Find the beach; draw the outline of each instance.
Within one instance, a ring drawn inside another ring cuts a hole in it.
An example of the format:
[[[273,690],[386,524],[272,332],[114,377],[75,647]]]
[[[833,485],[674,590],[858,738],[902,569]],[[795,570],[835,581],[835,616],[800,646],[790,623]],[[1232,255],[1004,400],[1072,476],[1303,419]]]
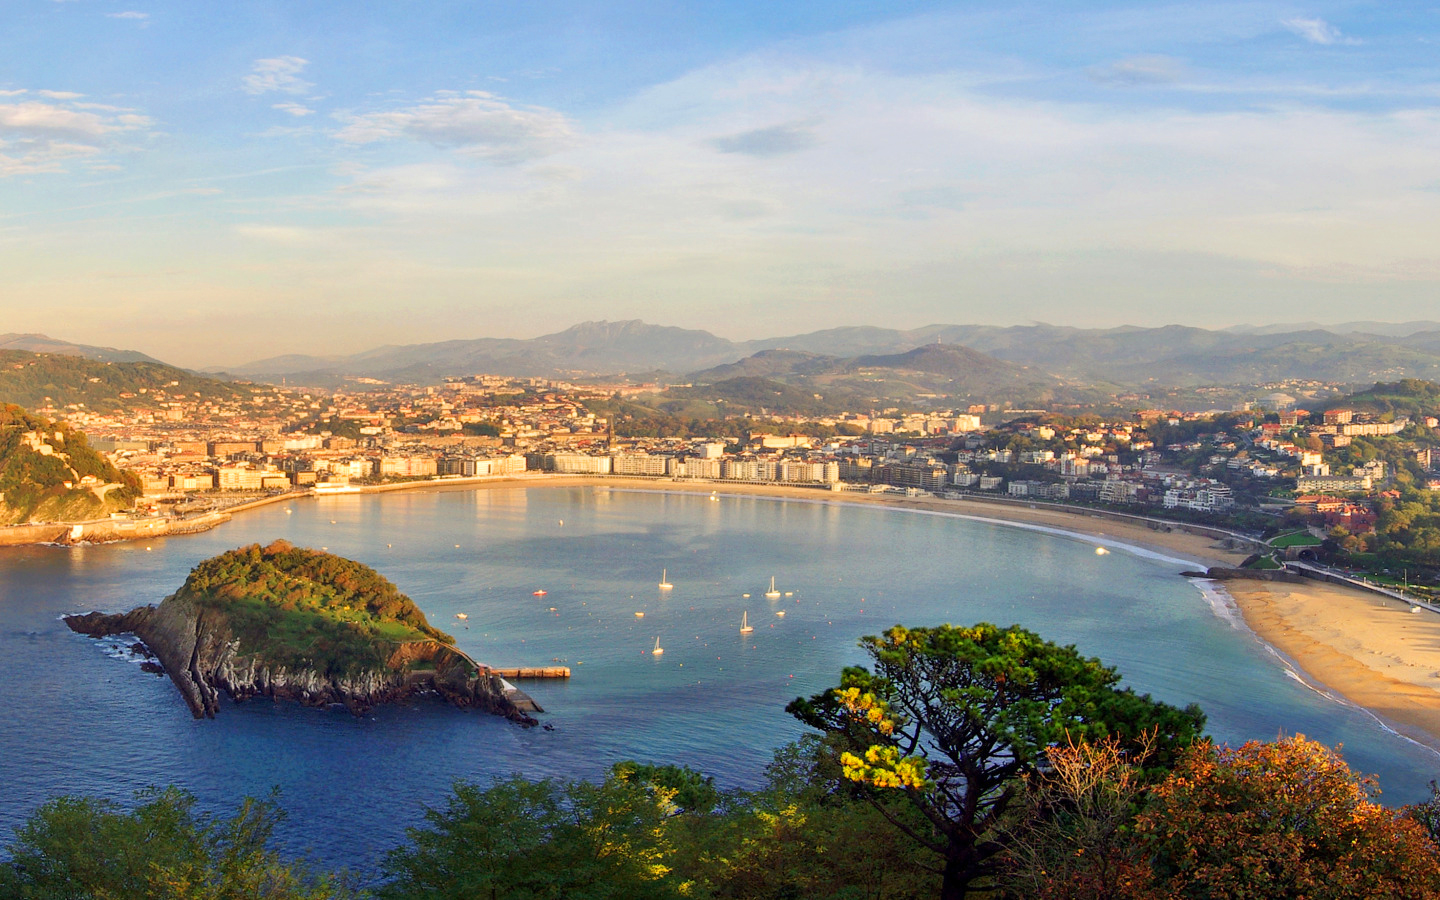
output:
[[[1440,617],[1430,612],[1411,613],[1407,604],[1378,595],[1321,582],[1290,583],[1231,580],[1224,584],[1251,630],[1285,657],[1312,684],[1370,711],[1395,730],[1440,752]]]

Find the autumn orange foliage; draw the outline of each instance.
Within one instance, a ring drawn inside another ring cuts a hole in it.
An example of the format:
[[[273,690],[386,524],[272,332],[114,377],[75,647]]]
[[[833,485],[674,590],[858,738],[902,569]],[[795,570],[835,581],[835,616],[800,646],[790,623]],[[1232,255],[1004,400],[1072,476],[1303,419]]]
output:
[[[1307,900],[1371,897],[1404,898],[1440,898],[1440,854],[1416,822],[1374,802],[1376,792],[1370,779],[1354,774],[1333,749],[1298,735],[1273,742],[1249,742],[1235,750],[1206,743],[1195,746],[1169,777],[1152,791],[1150,804],[1136,821],[1136,839],[1153,853],[1153,882],[1139,896],[1155,897],[1300,898]]]

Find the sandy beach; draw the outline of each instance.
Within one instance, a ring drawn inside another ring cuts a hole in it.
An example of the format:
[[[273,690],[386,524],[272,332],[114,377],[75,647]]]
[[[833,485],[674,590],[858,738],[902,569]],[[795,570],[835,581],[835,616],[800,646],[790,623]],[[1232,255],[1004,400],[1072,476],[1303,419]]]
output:
[[[1440,752],[1440,616],[1427,612],[1412,614],[1406,604],[1374,594],[1317,581],[1298,584],[1231,579],[1221,583],[1236,604],[1250,630],[1278,651],[1312,684],[1372,712],[1393,729]],[[492,488],[582,486],[618,490],[698,493],[861,505],[877,504],[938,514],[958,515],[1080,535],[1099,541],[1132,546],[1201,568],[1237,566],[1250,551],[1229,546],[1214,537],[1186,532],[1181,526],[1112,519],[1076,510],[1049,508],[1039,505],[829,491],[780,485],[652,481],[624,478],[526,476],[475,483],[449,484],[426,482],[403,486],[415,490],[471,490]]]
[[[1372,712],[1395,730],[1440,751],[1440,617],[1431,612],[1410,613],[1408,605],[1382,596],[1320,582],[1297,584],[1232,580],[1224,583],[1251,629],[1263,640],[1282,653],[1310,681]]]

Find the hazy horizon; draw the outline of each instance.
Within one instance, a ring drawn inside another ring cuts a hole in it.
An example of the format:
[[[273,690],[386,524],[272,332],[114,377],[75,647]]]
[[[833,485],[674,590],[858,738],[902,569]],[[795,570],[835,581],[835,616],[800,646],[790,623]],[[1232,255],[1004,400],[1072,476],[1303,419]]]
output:
[[[977,10],[955,2],[728,4],[705,8],[594,4],[482,8],[458,0],[403,6],[249,0],[216,15],[177,0],[17,0],[0,37],[0,305],[4,330],[141,351],[184,366],[234,365],[281,354],[345,355],[384,345],[482,337],[536,337],[586,320],[639,318],[742,340],[856,324],[908,328],[940,323],[1231,327],[1236,322],[1411,320],[1431,317],[1440,276],[1440,73],[1436,11],[1407,4],[1316,3],[989,5]]]

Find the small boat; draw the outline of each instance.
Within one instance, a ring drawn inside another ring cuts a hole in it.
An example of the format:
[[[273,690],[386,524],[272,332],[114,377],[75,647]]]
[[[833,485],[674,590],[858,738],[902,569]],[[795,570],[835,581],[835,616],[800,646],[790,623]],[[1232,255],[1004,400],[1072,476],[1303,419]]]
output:
[[[657,636],[654,648],[652,651],[652,655],[660,655],[664,652],[660,645],[660,641],[658,636]]]
[[[742,625],[739,632],[743,634],[754,632],[754,627],[748,625],[748,611],[742,614]]]
[[[668,569],[662,569],[662,578],[657,587],[661,590],[669,590],[673,588],[673,584],[669,583],[667,577],[668,573]]]
[[[1095,555],[1107,555],[1111,552],[1104,547],[1095,547]]]
[[[287,507],[284,512],[288,515],[293,514],[293,508],[289,508]]]
[[[777,617],[781,617],[783,618],[786,614],[785,610],[780,610],[776,612],[777,616]]]
[[[540,589],[532,592],[532,596],[544,596],[548,594],[548,590]]]
[[[462,612],[455,615],[456,619],[464,620],[468,619],[468,614]]]
[[[785,597],[792,597],[794,594],[794,592],[788,591],[783,593]]]
[[[643,618],[646,614],[642,611],[636,611],[633,615],[637,618]]]
[[[1409,608],[1411,613],[1418,613],[1422,612],[1422,607],[1417,605],[1413,605]]]
[[[780,591],[776,589],[774,576],[772,576],[769,590],[763,595],[768,599],[775,599],[781,597],[782,595]]]

